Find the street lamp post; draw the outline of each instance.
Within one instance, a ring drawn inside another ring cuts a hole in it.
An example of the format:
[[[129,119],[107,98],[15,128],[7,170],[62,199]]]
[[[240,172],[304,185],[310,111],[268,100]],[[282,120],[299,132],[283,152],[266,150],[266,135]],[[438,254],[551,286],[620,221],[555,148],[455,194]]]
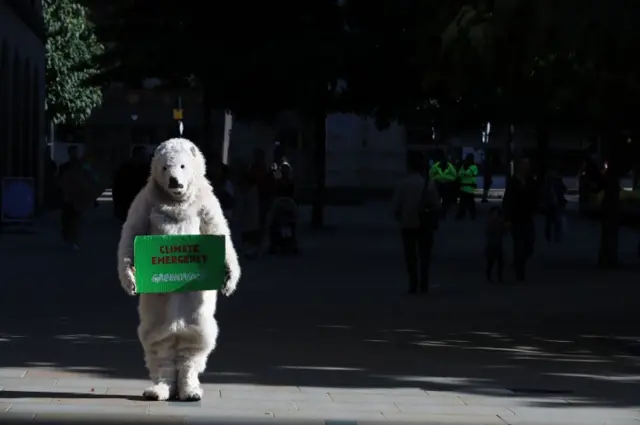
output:
[[[139,116],[137,112],[137,105],[140,99],[140,94],[137,92],[130,92],[127,97],[128,100],[131,106],[130,116],[131,120],[130,138],[131,140],[129,144],[128,151],[128,155],[130,156],[132,152],[132,147],[136,142],[136,131],[135,127],[138,120]]]
[[[225,114],[224,129],[223,140],[222,153],[221,151],[222,161],[224,164],[228,164],[228,156],[230,143],[231,135],[233,124],[233,116],[228,110]]]
[[[514,167],[513,154],[514,150],[513,141],[514,133],[515,129],[513,124],[512,123],[509,127],[508,141],[509,169],[509,177],[511,177],[514,173]]]
[[[182,137],[184,130],[183,118],[182,99],[180,95],[179,94],[177,101],[177,108],[173,109],[173,119],[177,121],[178,125],[178,135]]]

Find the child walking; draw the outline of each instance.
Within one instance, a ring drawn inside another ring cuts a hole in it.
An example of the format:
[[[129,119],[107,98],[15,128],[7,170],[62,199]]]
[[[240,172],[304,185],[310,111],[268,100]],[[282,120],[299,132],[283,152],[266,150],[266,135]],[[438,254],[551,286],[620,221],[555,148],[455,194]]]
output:
[[[506,228],[500,207],[493,207],[490,209],[486,232],[486,245],[485,249],[486,263],[486,275],[489,282],[493,282],[492,273],[495,264],[497,266],[497,276],[498,282],[503,283],[503,240],[506,233]]]

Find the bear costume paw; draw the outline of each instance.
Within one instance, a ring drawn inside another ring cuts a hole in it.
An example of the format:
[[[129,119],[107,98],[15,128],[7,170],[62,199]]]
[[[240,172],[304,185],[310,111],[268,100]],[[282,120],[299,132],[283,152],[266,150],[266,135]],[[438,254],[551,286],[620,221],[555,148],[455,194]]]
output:
[[[145,389],[143,393],[143,397],[148,400],[157,401],[166,401],[170,399],[173,391],[170,385],[163,382],[160,382],[149,387]]]
[[[121,276],[121,285],[124,290],[127,294],[131,296],[136,296],[135,269],[132,267],[127,267],[127,268],[123,276]]]
[[[233,273],[228,266],[225,266],[225,283],[221,290],[222,294],[228,297],[234,293],[236,289],[239,279],[238,273]]]
[[[203,388],[199,385],[189,385],[179,388],[178,396],[181,401],[191,401],[193,402],[202,400],[203,394]]]

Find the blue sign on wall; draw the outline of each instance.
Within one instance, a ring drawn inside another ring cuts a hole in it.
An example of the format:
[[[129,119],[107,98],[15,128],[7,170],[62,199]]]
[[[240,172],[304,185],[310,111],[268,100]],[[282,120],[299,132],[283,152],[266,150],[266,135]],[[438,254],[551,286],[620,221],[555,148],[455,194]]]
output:
[[[35,188],[34,179],[30,178],[17,178],[9,177],[2,179],[2,202],[1,221],[5,223],[31,222],[34,218],[35,212]]]

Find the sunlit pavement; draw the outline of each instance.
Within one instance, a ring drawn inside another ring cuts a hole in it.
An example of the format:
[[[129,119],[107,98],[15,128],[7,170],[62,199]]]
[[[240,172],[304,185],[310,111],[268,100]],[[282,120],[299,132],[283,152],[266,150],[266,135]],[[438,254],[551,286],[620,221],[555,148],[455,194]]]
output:
[[[547,244],[540,235],[526,285],[491,286],[483,281],[482,216],[475,222],[444,222],[437,237],[432,281],[438,285],[428,297],[418,298],[405,296],[405,279],[397,234],[386,205],[328,209],[328,223],[336,227],[322,232],[301,229],[301,257],[265,258],[245,264],[245,276],[236,295],[219,301],[220,341],[204,376],[205,398],[201,403],[149,403],[138,397],[147,384],[141,351],[135,336],[135,299],[124,296],[115,277],[115,248],[120,230],[110,217],[109,204],[103,204],[87,218],[81,252],[69,251],[58,242],[53,220],[39,226],[36,235],[1,235],[0,243],[3,294],[0,298],[0,422],[32,420],[48,423],[94,422],[117,423],[242,423],[348,424],[376,422],[470,424],[635,424],[640,415],[637,315],[640,291],[637,287],[638,263],[635,253],[636,234],[621,233],[621,258],[628,266],[607,274],[593,267],[599,233],[592,223],[569,222],[569,233],[562,245]]]

